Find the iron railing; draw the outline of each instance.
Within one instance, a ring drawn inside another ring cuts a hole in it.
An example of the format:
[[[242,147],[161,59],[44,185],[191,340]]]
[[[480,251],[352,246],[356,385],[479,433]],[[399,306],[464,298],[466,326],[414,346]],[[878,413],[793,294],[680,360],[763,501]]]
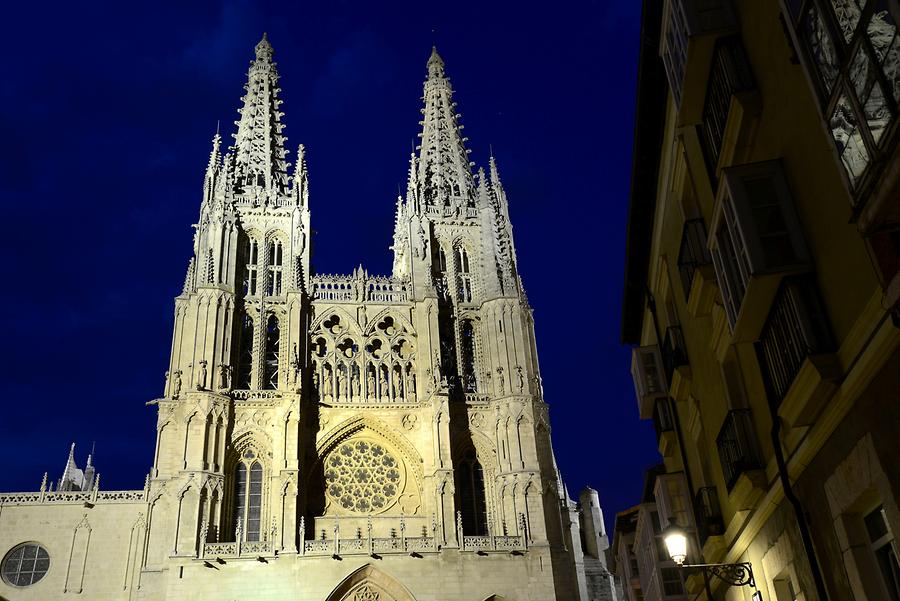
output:
[[[784,278],[756,346],[761,367],[769,392],[771,402],[777,406],[786,395],[807,357],[833,350],[833,342],[827,318],[813,276],[809,274],[803,276]]]
[[[661,398],[656,401],[654,408],[653,417],[654,426],[658,443],[663,433],[674,431],[674,423],[668,398]]]
[[[728,412],[717,438],[717,447],[725,481],[728,490],[732,489],[741,475],[746,472],[762,468],[761,460],[750,409],[736,409]]]
[[[710,536],[722,535],[724,532],[724,522],[715,487],[702,487],[696,491],[694,507],[696,514],[698,534],[701,547]]]
[[[678,268],[686,301],[690,294],[694,273],[699,267],[711,265],[712,259],[707,244],[707,232],[704,220],[700,218],[686,220],[683,227],[682,236],[678,259]]]
[[[671,326],[666,329],[664,337],[663,344],[660,349],[667,382],[671,383],[674,370],[678,367],[687,365],[688,361],[685,340],[680,326]]]
[[[717,40],[708,80],[700,134],[705,158],[711,181],[716,182],[715,175],[721,152],[732,98],[735,93],[755,89],[755,82],[741,40],[737,35]]]

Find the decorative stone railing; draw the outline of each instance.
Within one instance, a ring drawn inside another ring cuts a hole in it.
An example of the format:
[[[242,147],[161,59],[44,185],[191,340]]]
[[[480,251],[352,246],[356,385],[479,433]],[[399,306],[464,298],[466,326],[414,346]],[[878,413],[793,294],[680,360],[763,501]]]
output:
[[[235,389],[230,392],[231,396],[234,400],[263,399],[274,399],[283,397],[282,391],[277,390]]]
[[[0,505],[50,504],[83,503],[133,503],[146,502],[147,496],[145,490],[101,491],[94,489],[90,491],[48,491],[28,493],[24,492],[0,493]]]
[[[312,278],[312,300],[322,300],[334,302],[369,302],[387,304],[407,302],[409,298],[409,289],[407,281],[383,276],[369,276],[365,270],[357,269],[352,275],[317,275]]]
[[[436,537],[400,537],[380,538],[324,539],[303,541],[302,554],[308,556],[378,555],[389,554],[431,553],[439,551],[436,542]]]
[[[239,541],[235,542],[207,542],[202,545],[201,559],[208,558],[239,557],[262,557],[275,555],[275,546],[273,541]]]
[[[523,551],[527,549],[525,537],[521,535],[513,536],[463,536],[460,548],[463,551],[512,551],[516,550]]]

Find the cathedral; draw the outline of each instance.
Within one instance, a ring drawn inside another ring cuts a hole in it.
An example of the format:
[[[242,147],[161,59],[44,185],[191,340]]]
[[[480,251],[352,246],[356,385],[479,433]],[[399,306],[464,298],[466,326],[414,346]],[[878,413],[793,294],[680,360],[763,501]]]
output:
[[[396,200],[391,275],[372,275],[362,266],[345,275],[317,274],[311,262],[312,201],[303,144],[289,164],[273,48],[264,35],[250,65],[233,145],[224,147],[218,134],[213,138],[183,291],[175,300],[171,355],[162,396],[150,402],[157,416],[152,466],[142,490],[104,491],[95,465],[78,470],[73,451],[56,486],[45,478],[38,492],[0,493],[0,600],[18,601],[54,599],[123,600],[486,601],[614,600],[615,584],[606,567],[607,534],[596,491],[587,488],[576,501],[569,497],[555,463],[536,350],[532,313],[520,279],[506,193],[493,157],[486,168],[473,171],[442,59],[434,49],[428,58],[419,146],[410,158],[406,194]]]

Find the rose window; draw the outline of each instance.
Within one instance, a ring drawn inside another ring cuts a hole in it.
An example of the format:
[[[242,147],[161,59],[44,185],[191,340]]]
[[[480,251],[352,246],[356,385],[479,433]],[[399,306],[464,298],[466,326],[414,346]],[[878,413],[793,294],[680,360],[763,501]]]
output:
[[[327,457],[324,463],[324,472],[327,496],[335,503],[345,510],[360,513],[376,513],[385,509],[395,500],[402,488],[403,477],[400,463],[379,443],[359,439],[346,442],[335,448]]]

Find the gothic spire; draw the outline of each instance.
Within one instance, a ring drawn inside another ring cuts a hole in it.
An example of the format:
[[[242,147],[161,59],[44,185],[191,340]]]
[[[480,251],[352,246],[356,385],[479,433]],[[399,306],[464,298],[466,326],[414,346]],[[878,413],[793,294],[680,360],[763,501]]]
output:
[[[424,103],[420,152],[417,179],[419,190],[419,200],[428,207],[470,207],[474,205],[473,192],[473,183],[468,152],[464,145],[466,139],[461,134],[462,125],[458,122],[459,116],[455,111],[455,104],[452,99],[452,89],[444,70],[444,63],[434,47],[427,63],[427,78],[424,84]]]
[[[298,147],[297,155],[292,184],[292,190],[295,203],[299,206],[308,206],[308,172],[305,154],[305,146],[301,143]]]
[[[256,58],[251,62],[240,115],[240,120],[235,122],[238,127],[234,145],[235,163],[235,183],[238,192],[247,192],[247,188],[261,188],[271,193],[285,194],[287,187],[285,137],[281,133],[284,127],[281,121],[283,114],[278,107],[283,103],[278,97],[280,90],[278,86],[279,75],[272,59],[274,51],[265,33],[255,48]]]

